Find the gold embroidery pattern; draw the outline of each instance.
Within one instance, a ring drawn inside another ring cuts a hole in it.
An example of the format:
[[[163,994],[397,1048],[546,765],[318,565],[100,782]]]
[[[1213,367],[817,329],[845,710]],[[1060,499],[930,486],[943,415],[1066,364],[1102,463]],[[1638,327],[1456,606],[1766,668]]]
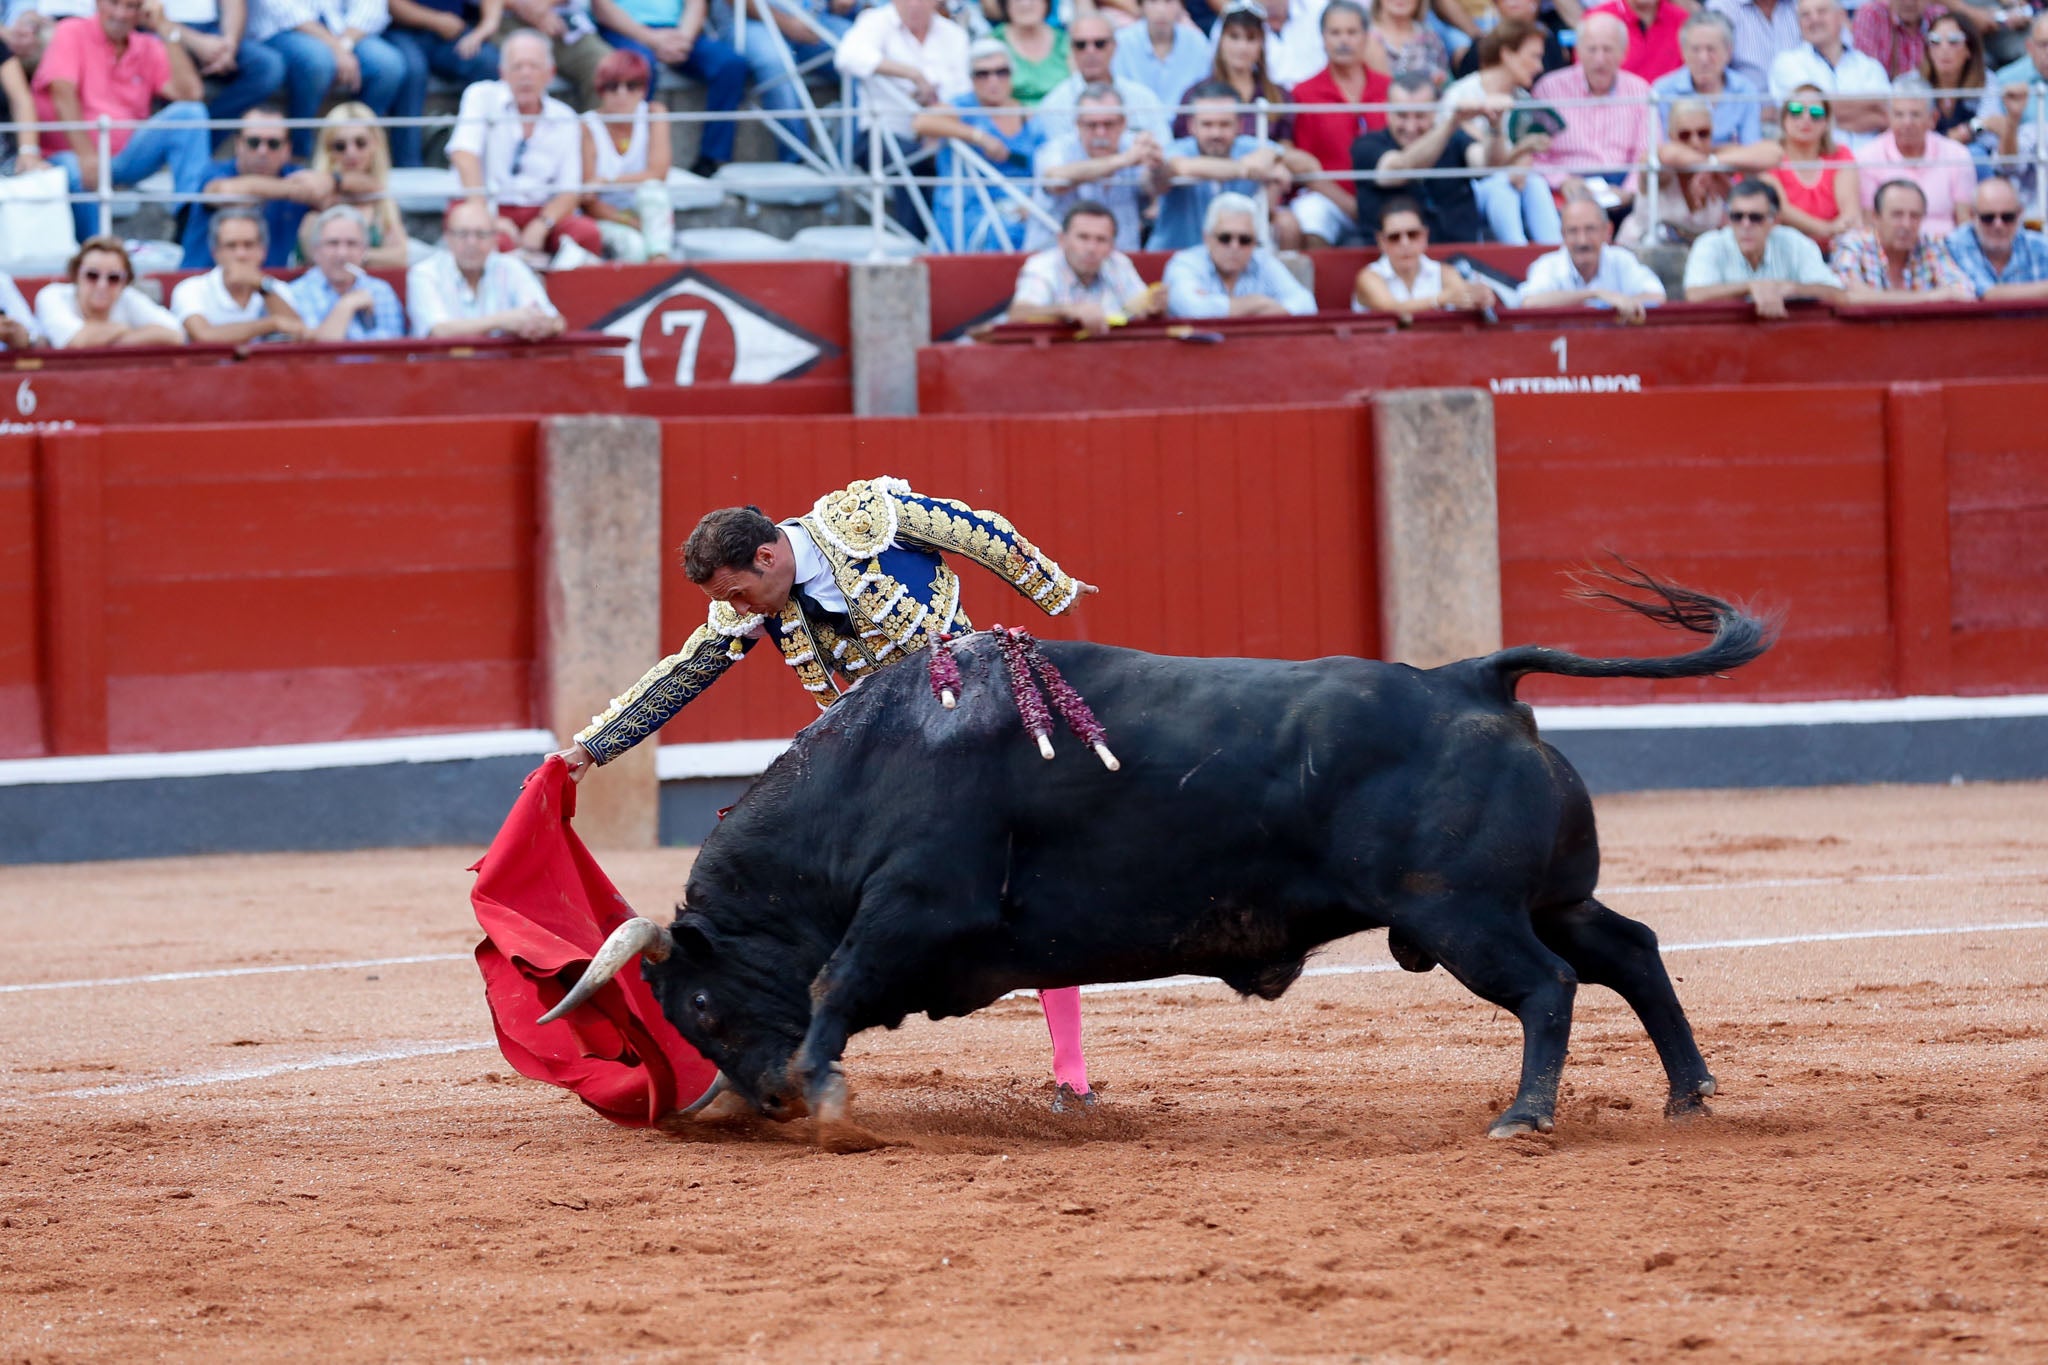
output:
[[[681,651],[659,662],[575,737],[601,766],[653,734],[745,653],[748,644],[738,637],[727,637],[719,628],[709,623],[695,630]]]
[[[999,514],[974,510],[957,501],[912,495],[896,498],[899,534],[903,541],[962,555],[1001,575],[1011,586],[1052,615],[1069,607],[1077,594],[1074,581]]]
[[[797,673],[800,683],[812,696],[821,709],[828,707],[839,695],[831,681],[828,661],[832,644],[829,632],[821,632],[815,640],[808,629],[797,601],[792,597],[777,619],[777,643],[786,661]]]

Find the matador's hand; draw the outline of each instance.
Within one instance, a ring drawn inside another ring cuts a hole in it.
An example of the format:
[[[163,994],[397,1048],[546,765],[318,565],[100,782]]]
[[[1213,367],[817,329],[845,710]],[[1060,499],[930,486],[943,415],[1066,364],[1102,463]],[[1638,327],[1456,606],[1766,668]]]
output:
[[[1100,592],[1099,587],[1077,579],[1074,581],[1078,595],[1094,595]]]
[[[592,765],[592,755],[580,744],[571,744],[569,747],[549,756],[562,759],[567,767],[572,781],[579,783],[586,776]]]

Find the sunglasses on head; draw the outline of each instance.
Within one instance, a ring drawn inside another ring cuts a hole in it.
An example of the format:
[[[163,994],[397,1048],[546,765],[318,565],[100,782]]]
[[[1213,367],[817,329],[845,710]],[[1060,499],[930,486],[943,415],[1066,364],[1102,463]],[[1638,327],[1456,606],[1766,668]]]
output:
[[[1803,116],[1818,119],[1828,118],[1828,111],[1825,105],[1817,104],[1787,103],[1784,107],[1785,117]]]
[[[1070,40],[1070,45],[1077,50],[1106,49],[1112,45],[1112,40],[1108,38],[1078,38]]]
[[[1413,240],[1420,241],[1426,236],[1423,228],[1413,228],[1385,231],[1379,232],[1380,240],[1384,242],[1397,243]]]
[[[1773,216],[1770,212],[1760,211],[1730,210],[1726,216],[1731,223],[1742,224],[1761,224],[1769,222]]]
[[[1963,34],[1951,32],[1929,34],[1925,40],[1932,46],[1965,45],[1967,40]]]
[[[1256,239],[1253,234],[1245,233],[1216,232],[1213,239],[1222,246],[1248,247],[1255,245]]]
[[[1979,222],[1986,225],[1996,224],[2009,226],[2018,223],[2020,219],[2020,213],[2016,211],[1979,211],[1976,215]]]
[[[129,277],[124,273],[118,271],[104,272],[92,269],[82,269],[79,278],[84,282],[92,284],[106,283],[125,286]]]
[[[337,137],[330,141],[329,146],[330,153],[338,154],[347,150],[368,151],[372,146],[372,140],[366,133],[357,135]]]
[[[601,94],[617,91],[640,91],[646,88],[645,82],[625,79],[618,79],[603,83],[598,89]]]
[[[251,150],[279,150],[285,146],[285,138],[281,136],[266,136],[244,135],[241,140],[243,146]]]
[[[1012,76],[1012,68],[1008,66],[972,70],[972,76],[976,79]]]

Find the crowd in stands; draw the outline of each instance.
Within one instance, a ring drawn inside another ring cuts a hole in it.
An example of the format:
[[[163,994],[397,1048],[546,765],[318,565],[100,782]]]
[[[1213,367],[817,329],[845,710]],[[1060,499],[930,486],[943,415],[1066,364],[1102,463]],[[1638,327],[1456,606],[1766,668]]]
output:
[[[518,315],[500,330],[544,330],[545,294],[529,267],[672,256],[671,143],[655,91],[664,68],[695,78],[715,114],[752,99],[782,120],[781,156],[807,143],[793,63],[825,63],[859,88],[865,143],[912,174],[982,177],[978,186],[895,184],[892,214],[908,225],[928,211],[955,249],[1030,251],[1012,312],[1096,329],[1122,317],[1306,311],[1278,251],[1364,243],[1384,253],[1356,279],[1354,307],[1384,312],[1586,303],[1636,317],[1664,296],[1625,248],[1684,248],[1686,298],[1745,297],[1767,312],[1793,298],[1972,297],[2048,286],[2040,236],[2023,228],[2048,80],[2048,12],[1924,1],[1690,0],[901,0],[752,0],[742,40],[730,0],[1,0],[0,88],[20,135],[10,169],[62,168],[75,192],[167,171],[181,196],[184,265],[211,271],[164,319],[107,282],[133,273],[108,250],[90,197],[74,205],[82,251],[59,295],[9,326],[71,337],[371,336],[395,331],[396,303],[359,284],[364,269],[414,265],[413,332],[465,317]],[[438,252],[422,260],[390,195],[391,169],[421,163],[421,128],[382,120],[421,113],[431,77],[462,87],[445,155],[462,188]],[[1424,248],[1487,241],[1552,247],[1517,290],[1467,276]],[[733,123],[704,123],[694,172],[708,174],[733,155]],[[1140,287],[1126,257],[1142,248],[1175,252],[1163,289]],[[102,169],[96,132],[44,126],[105,115],[122,120]],[[252,277],[297,263],[311,267],[288,289]]]

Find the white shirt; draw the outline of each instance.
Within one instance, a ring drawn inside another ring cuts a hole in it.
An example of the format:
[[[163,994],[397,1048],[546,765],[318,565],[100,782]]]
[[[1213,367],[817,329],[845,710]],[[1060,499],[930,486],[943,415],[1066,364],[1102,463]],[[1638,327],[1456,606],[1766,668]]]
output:
[[[1413,286],[1404,283],[1395,272],[1388,258],[1382,256],[1366,267],[1386,283],[1395,300],[1402,302],[1441,296],[1443,292],[1443,269],[1440,262],[1426,256],[1421,260]],[[1352,309],[1356,312],[1371,312],[1353,292]]]
[[[43,329],[27,301],[7,273],[0,272],[0,314],[26,327],[31,341],[42,339]]]
[[[780,523],[780,527],[788,536],[793,554],[794,590],[801,592],[828,610],[841,613],[848,613],[848,604],[828,562],[809,535],[797,521]]]
[[[922,42],[907,30],[894,4],[884,3],[861,12],[837,46],[834,65],[844,75],[864,82],[863,99],[884,131],[899,139],[910,139],[912,118],[919,108],[911,83],[897,77],[873,77],[884,60],[916,68],[935,88],[942,105],[971,90],[968,35],[956,22],[935,14]]]
[[[1596,275],[1589,280],[1582,277],[1567,250],[1560,248],[1542,256],[1533,262],[1523,286],[1523,294],[1593,290],[1606,290],[1633,297],[1650,293],[1660,300],[1668,297],[1661,279],[1628,250],[1608,245],[1602,247]]]
[[[85,323],[76,303],[76,287],[67,281],[45,285],[35,298],[35,313],[52,347],[64,347],[82,328]],[[177,334],[180,343],[184,337],[182,327],[171,313],[135,288],[129,287],[122,292],[109,314],[110,320],[124,327],[160,326]]]
[[[486,190],[501,204],[519,207],[536,207],[582,183],[581,128],[577,114],[562,101],[543,95],[540,113],[527,132],[528,117],[519,113],[512,90],[504,81],[480,81],[466,87],[459,106],[458,121],[448,143],[448,152],[467,152],[480,158]]]
[[[1811,43],[1802,43],[1796,48],[1780,53],[1774,58],[1769,71],[1769,91],[1774,100],[1782,103],[1801,84],[1812,85],[1828,94],[1858,97],[1887,98],[1891,80],[1880,62],[1849,45],[1845,29],[1840,63],[1832,67]],[[1835,141],[1852,149],[1874,139],[1879,133],[1857,133],[1835,126]]]
[[[318,24],[336,35],[352,30],[368,35],[381,34],[389,25],[388,0],[250,0],[245,37],[251,41],[263,41],[280,32],[310,24]]]
[[[648,103],[643,99],[634,112],[628,146],[622,152],[618,147],[603,115],[593,110],[582,114],[583,124],[596,150],[595,180],[608,183],[624,175],[643,173],[648,170],[650,124]],[[634,208],[636,189],[630,188],[604,191],[599,197],[605,202],[621,209]]]
[[[190,277],[175,286],[170,297],[170,309],[180,327],[189,319],[196,316],[216,325],[222,325],[261,320],[267,316],[265,296],[273,284],[266,276],[262,287],[252,291],[247,304],[238,304],[226,286],[223,268],[217,266],[204,274]]]
[[[1146,288],[1129,257],[1115,250],[1103,262],[1093,281],[1081,281],[1058,246],[1029,255],[1020,270],[1013,294],[1013,303],[1046,308],[1091,301],[1108,312],[1123,312],[1136,303]]]
[[[488,257],[476,288],[470,287],[449,251],[442,250],[409,269],[407,276],[407,299],[413,336],[428,336],[434,326],[451,319],[474,319],[530,305],[552,315],[558,315],[540,280],[528,266],[510,254],[494,253]]]
[[[1288,89],[1323,70],[1329,63],[1321,38],[1321,18],[1328,0],[1290,0],[1288,22],[1276,32],[1268,26],[1265,49],[1267,75],[1277,84]],[[1212,52],[1220,42],[1221,23],[1212,26],[1209,39]]]

